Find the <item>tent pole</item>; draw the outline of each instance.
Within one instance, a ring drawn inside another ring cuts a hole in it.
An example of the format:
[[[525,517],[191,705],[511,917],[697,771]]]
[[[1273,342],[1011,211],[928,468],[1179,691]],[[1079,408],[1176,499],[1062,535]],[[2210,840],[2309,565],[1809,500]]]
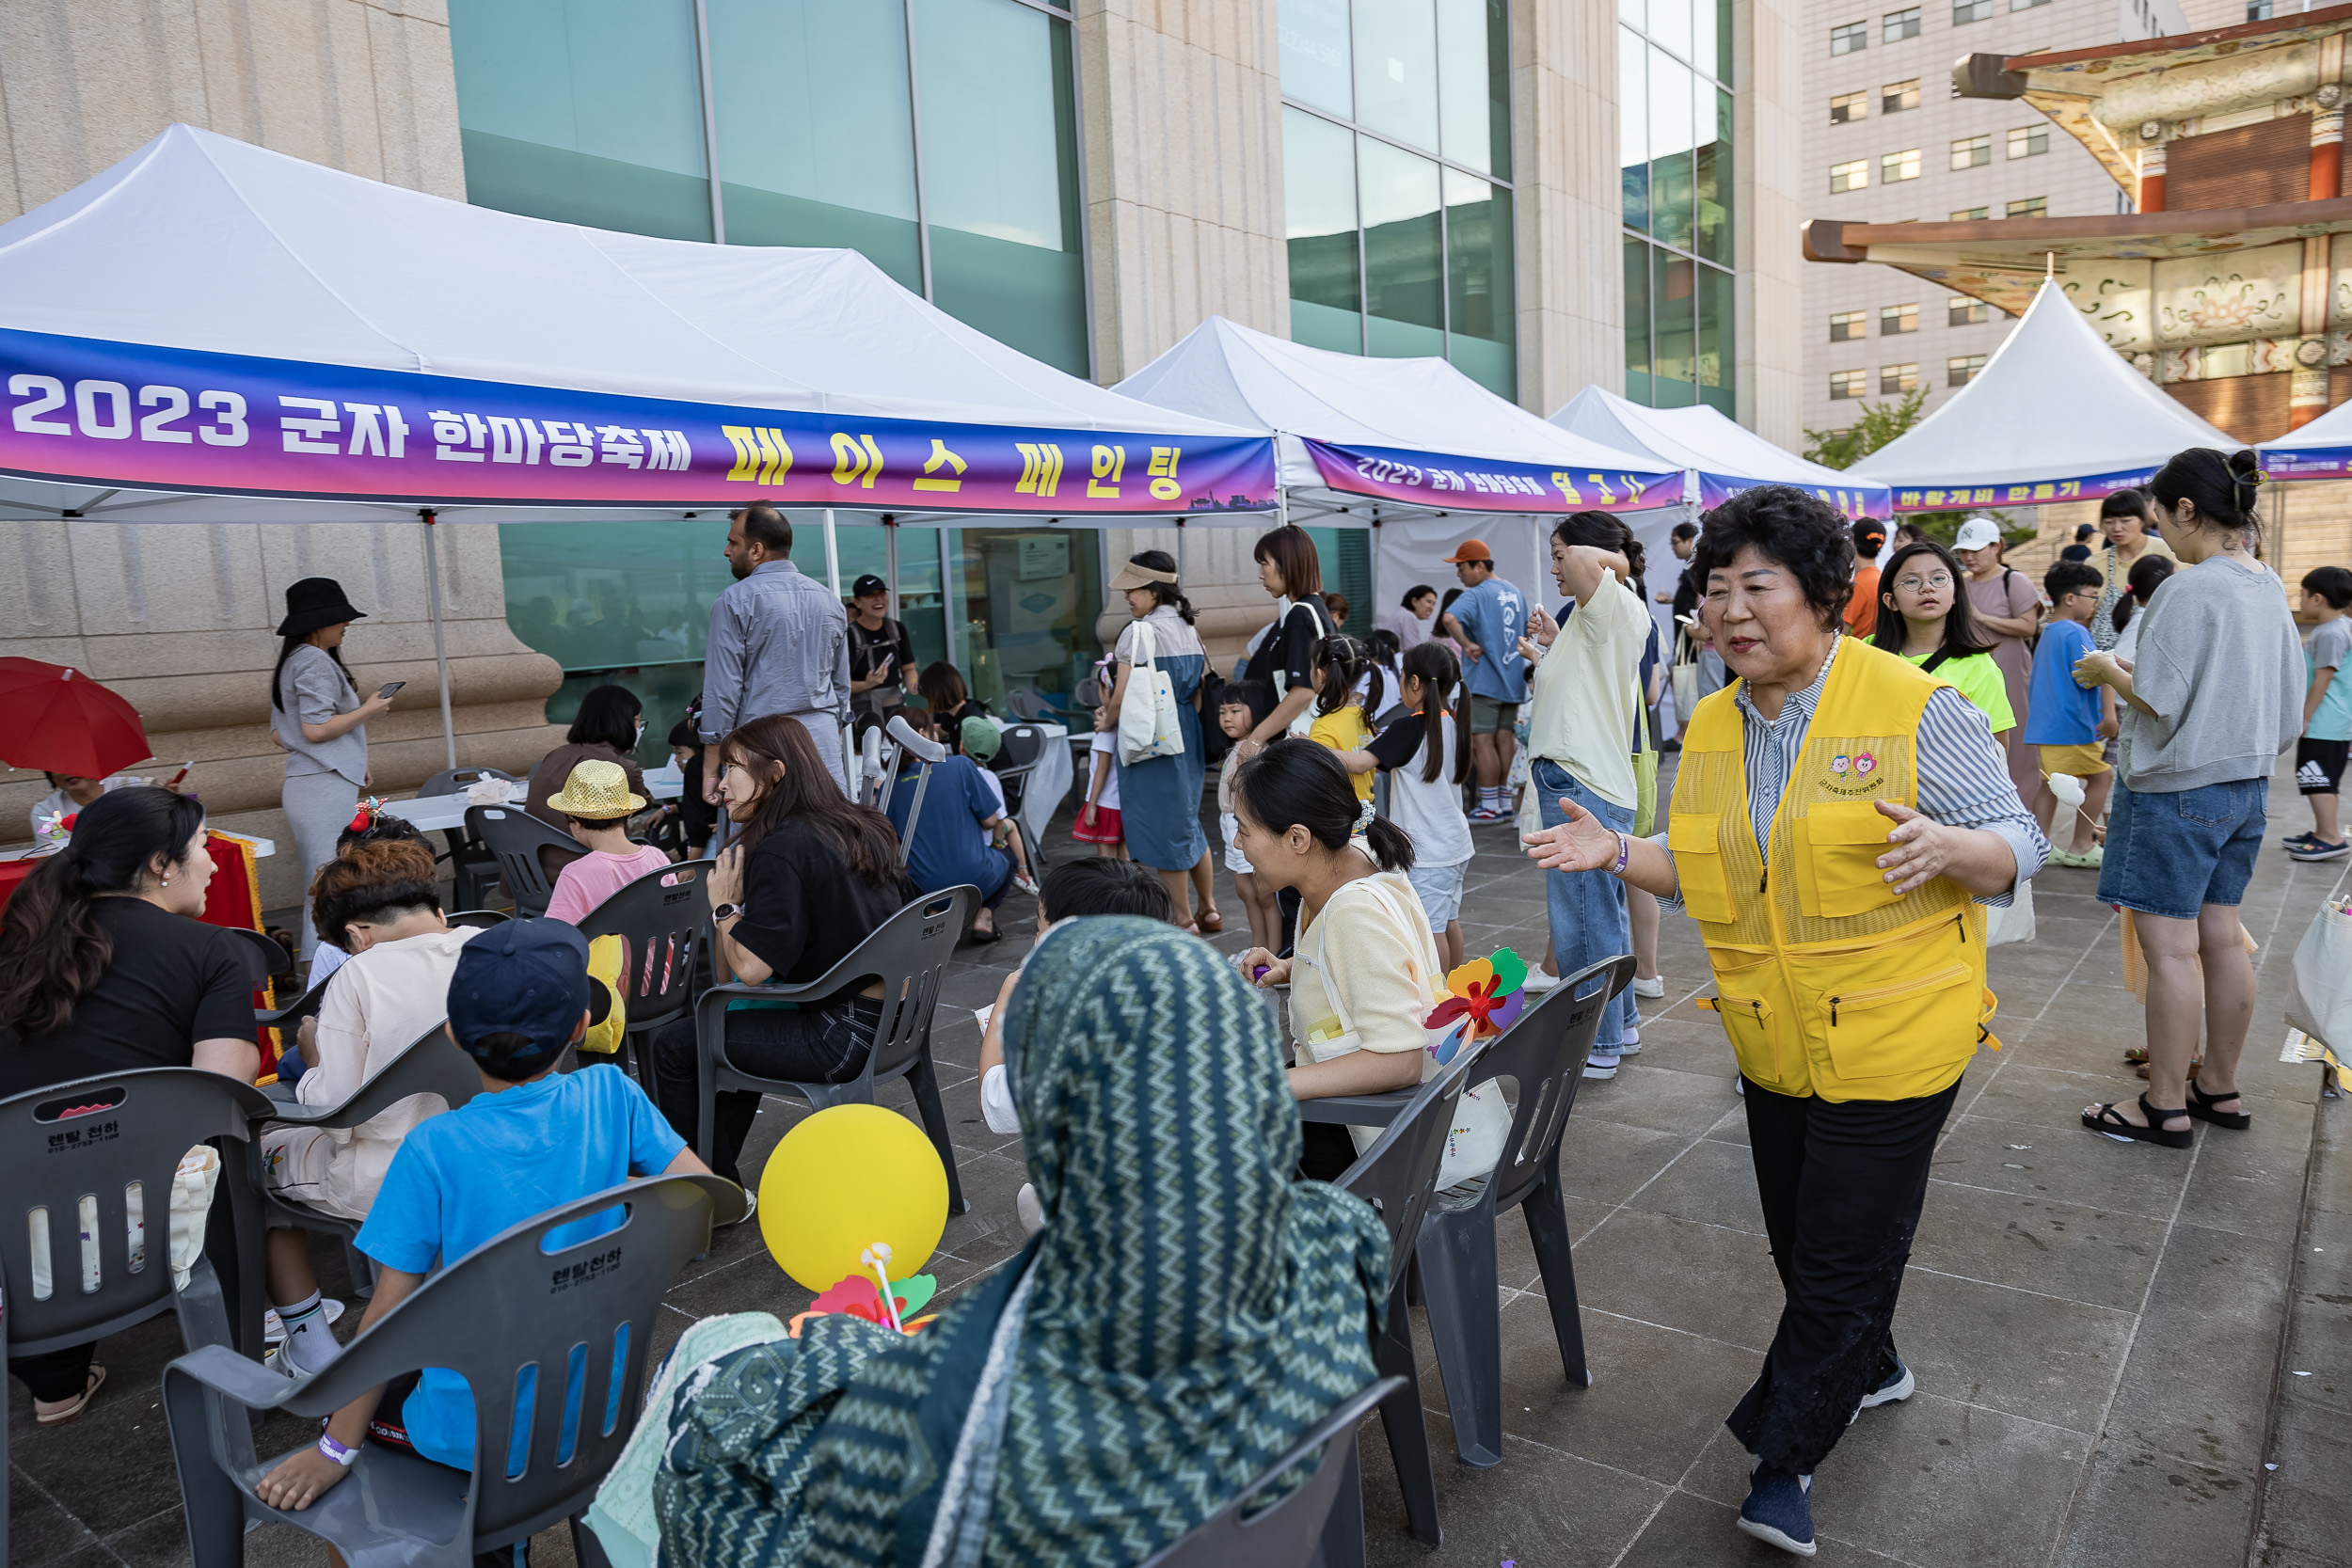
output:
[[[957,620],[961,586],[955,577],[955,540],[958,531],[943,524],[937,531],[940,573],[942,580],[942,605],[943,659],[949,664],[958,664]]]
[[[882,519],[885,531],[886,555],[885,569],[888,597],[888,614],[894,618],[900,617],[898,524],[895,515],[884,514]]]
[[[841,594],[836,530],[834,508],[828,507],[823,510],[823,532],[829,585],[833,594],[837,600]]]
[[[424,528],[424,542],[428,578],[428,596],[437,664],[439,705],[445,749],[445,766],[453,769],[457,765],[452,708],[451,685],[446,648],[438,571],[435,511],[424,508],[419,515]]]

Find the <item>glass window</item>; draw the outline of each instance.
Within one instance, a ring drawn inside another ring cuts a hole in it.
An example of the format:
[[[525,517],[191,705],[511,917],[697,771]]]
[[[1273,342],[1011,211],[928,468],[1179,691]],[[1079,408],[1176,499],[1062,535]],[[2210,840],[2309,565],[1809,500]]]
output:
[[[1696,364],[1698,400],[1729,417],[1736,416],[1734,377],[1737,358],[1733,332],[1733,275],[1718,268],[1699,264],[1693,268],[1696,292],[1697,342]]]
[[[1692,243],[1693,170],[1692,166],[1694,81],[1690,70],[1653,45],[1648,57],[1649,150],[1651,163],[1651,232],[1660,243],[1687,249]]]
[[[1983,369],[1987,356],[1980,354],[1968,356],[1953,356],[1947,359],[1947,387],[1966,386]]]
[[[1962,25],[1990,19],[1993,12],[1993,0],[1954,0],[1952,17],[1954,25]]]
[[[1437,163],[1368,137],[1359,137],[1358,150],[1364,238],[1367,335],[1367,352],[1385,356],[1444,355],[1439,169]]]
[[[2020,11],[2050,4],[2052,0],[2010,0],[2010,10]]]
[[[1647,0],[1648,18],[1647,34],[1651,41],[1666,49],[1685,62],[1695,62],[1692,0]]]
[[[1697,146],[1694,154],[1696,232],[1693,247],[1703,257],[1728,264],[1733,261],[1732,204],[1734,184],[1732,175],[1732,99],[1729,93],[1700,81],[1694,83]]]
[[[1954,170],[1961,170],[1987,165],[1991,160],[1989,134],[1952,140],[1950,147],[1949,167]]]
[[[1506,399],[1517,399],[1512,193],[1456,169],[1443,171],[1450,336],[1447,353],[1458,368]]]
[[[451,0],[449,17],[468,199],[474,204],[536,217],[671,238],[709,241],[712,237],[694,17],[690,0]]]
[[[1694,20],[1697,35],[1694,40],[1693,64],[1713,75],[1719,82],[1729,83],[1734,76],[1733,58],[1734,32],[1732,19],[1732,0],[1694,0]]]
[[[1833,27],[1831,37],[1831,55],[1841,55],[1867,48],[1867,23],[1855,23]]]
[[[903,8],[830,5],[823,0],[706,0],[727,239],[732,244],[847,247],[859,250],[911,291],[923,291]]]
[[[1694,403],[1697,345],[1694,322],[1697,263],[1663,251],[1655,251],[1653,406],[1686,406]]]
[[[1075,375],[1089,372],[1077,179],[1075,106],[1068,24],[1000,0],[914,0],[933,303],[988,335]]]
[[[1829,319],[1829,341],[1834,342],[1861,340],[1867,333],[1867,312],[1859,310],[1832,313]]]
[[[1510,173],[1509,74],[1506,0],[1438,0],[1438,55],[1443,153],[1454,162],[1507,179]]]
[[[1916,77],[1906,81],[1884,85],[1881,90],[1880,113],[1891,114],[1917,108],[1920,103],[1920,81]]]
[[[1921,171],[1921,150],[1914,149],[1881,155],[1881,183],[1894,183],[1919,178]]]
[[[1883,15],[1883,40],[1888,43],[1918,37],[1921,27],[1921,8],[1915,7]]]
[[[1623,267],[1626,307],[1625,319],[1626,394],[1632,401],[1647,405],[1654,401],[1650,337],[1651,309],[1650,246],[1629,236],[1623,240]]]
[[[2047,213],[2047,197],[2036,197],[2007,202],[2006,215],[2010,218],[2046,216]]]
[[[1917,387],[1917,366],[1915,362],[1880,367],[1879,388],[1880,395],[1908,393]]]
[[[1830,373],[1830,399],[1835,400],[1859,399],[1865,396],[1867,388],[1867,372],[1861,369],[1835,371]]]
[[[1947,326],[1959,326],[1983,324],[1990,320],[1990,306],[1986,301],[1955,294],[1947,299]]]
[[[1882,336],[1905,334],[1917,331],[1918,325],[1918,309],[1915,303],[1883,306],[1880,312],[1880,330]]]
[[[1982,206],[1954,211],[1950,214],[1950,221],[1959,222],[1983,221],[1989,217],[1989,208]]]
[[[1646,50],[1643,39],[1629,28],[1619,28],[1618,81],[1623,222],[1635,230],[1646,230],[1650,224],[1646,71]]]
[[[1292,107],[1283,110],[1286,221],[1293,341],[1348,353],[1363,353],[1354,135],[1345,129]]]
[[[1853,160],[1830,166],[1830,191],[1834,194],[1866,187],[1867,183],[1867,167],[1865,160]]]
[[[1354,76],[1357,123],[1420,147],[1436,150],[1439,144],[1434,0],[1356,0],[1354,18]]]
[[[2274,13],[2274,0],[2248,0],[2246,10],[2246,21],[2249,23],[2270,20]]]
[[[1867,93],[1858,91],[1833,97],[1830,101],[1830,122],[1834,124],[1846,123],[1861,119],[1867,115]]]
[[[1012,527],[962,527],[952,547],[949,600],[958,618],[957,647],[964,658],[970,690],[1004,716],[1070,713],[1076,689],[1103,651],[1095,631],[1102,602],[1101,531]]]
[[[1347,0],[1280,0],[1278,14],[1280,86],[1284,95],[1321,106],[1345,118],[1353,115],[1353,96]]]
[[[2048,150],[2048,125],[2046,121],[2024,127],[2012,128],[2008,133],[2008,158],[2016,159],[2045,154]]]

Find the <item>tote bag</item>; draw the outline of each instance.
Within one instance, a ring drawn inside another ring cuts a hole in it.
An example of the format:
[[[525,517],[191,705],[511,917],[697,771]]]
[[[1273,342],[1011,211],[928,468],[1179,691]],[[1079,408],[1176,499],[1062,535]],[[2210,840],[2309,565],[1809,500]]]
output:
[[[1170,676],[1156,668],[1156,639],[1147,625],[1138,621],[1134,627],[1133,662],[1118,725],[1118,748],[1120,760],[1130,766],[1155,758],[1183,754],[1184,744]]]
[[[1300,600],[1292,609],[1306,609],[1315,627],[1318,641],[1335,634],[1336,628],[1316,600]],[[1314,705],[1311,702],[1290,722],[1287,734],[1307,738],[1315,717]],[[1278,659],[1271,675],[1278,702],[1287,694],[1288,677]],[[1279,639],[1289,612],[1269,632],[1270,637]]]

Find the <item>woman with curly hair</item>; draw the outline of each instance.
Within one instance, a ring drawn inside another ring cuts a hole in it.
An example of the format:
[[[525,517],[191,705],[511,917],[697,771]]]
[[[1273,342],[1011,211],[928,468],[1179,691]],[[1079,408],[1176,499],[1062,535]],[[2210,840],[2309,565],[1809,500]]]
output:
[[[1989,1022],[1982,904],[2005,904],[2049,850],[2018,798],[1982,713],[1946,679],[1839,632],[1853,579],[1853,543],[1827,503],[1788,486],[1743,491],[1709,515],[1692,561],[1706,590],[1701,614],[1738,683],[1696,704],[1685,738],[1664,834],[1639,840],[1571,799],[1558,801],[1565,819],[1528,841],[1546,868],[1610,875],[1684,909],[1698,924],[1715,976],[1717,1012],[1738,1061],[1761,1206],[1786,1304],[1760,1374],[1725,1423],[1755,1462],[1740,1528],[1785,1550],[1812,1555],[1811,1476],[1861,1409],[1907,1398],[1915,1388],[1889,1332],[1939,1133]]]

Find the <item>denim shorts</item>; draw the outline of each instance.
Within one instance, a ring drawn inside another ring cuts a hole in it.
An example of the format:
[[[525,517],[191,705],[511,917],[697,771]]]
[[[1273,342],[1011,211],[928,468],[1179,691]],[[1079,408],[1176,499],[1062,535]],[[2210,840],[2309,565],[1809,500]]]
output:
[[[2242,902],[2266,827],[2267,778],[2252,778],[2172,792],[2137,792],[2118,780],[2111,809],[2098,887],[2098,898],[2139,913],[2184,920],[2196,920],[2202,905],[2236,906]]]
[[[1441,934],[1449,924],[1459,917],[1468,862],[1441,866],[1414,866],[1405,874],[1419,898],[1433,934]]]

